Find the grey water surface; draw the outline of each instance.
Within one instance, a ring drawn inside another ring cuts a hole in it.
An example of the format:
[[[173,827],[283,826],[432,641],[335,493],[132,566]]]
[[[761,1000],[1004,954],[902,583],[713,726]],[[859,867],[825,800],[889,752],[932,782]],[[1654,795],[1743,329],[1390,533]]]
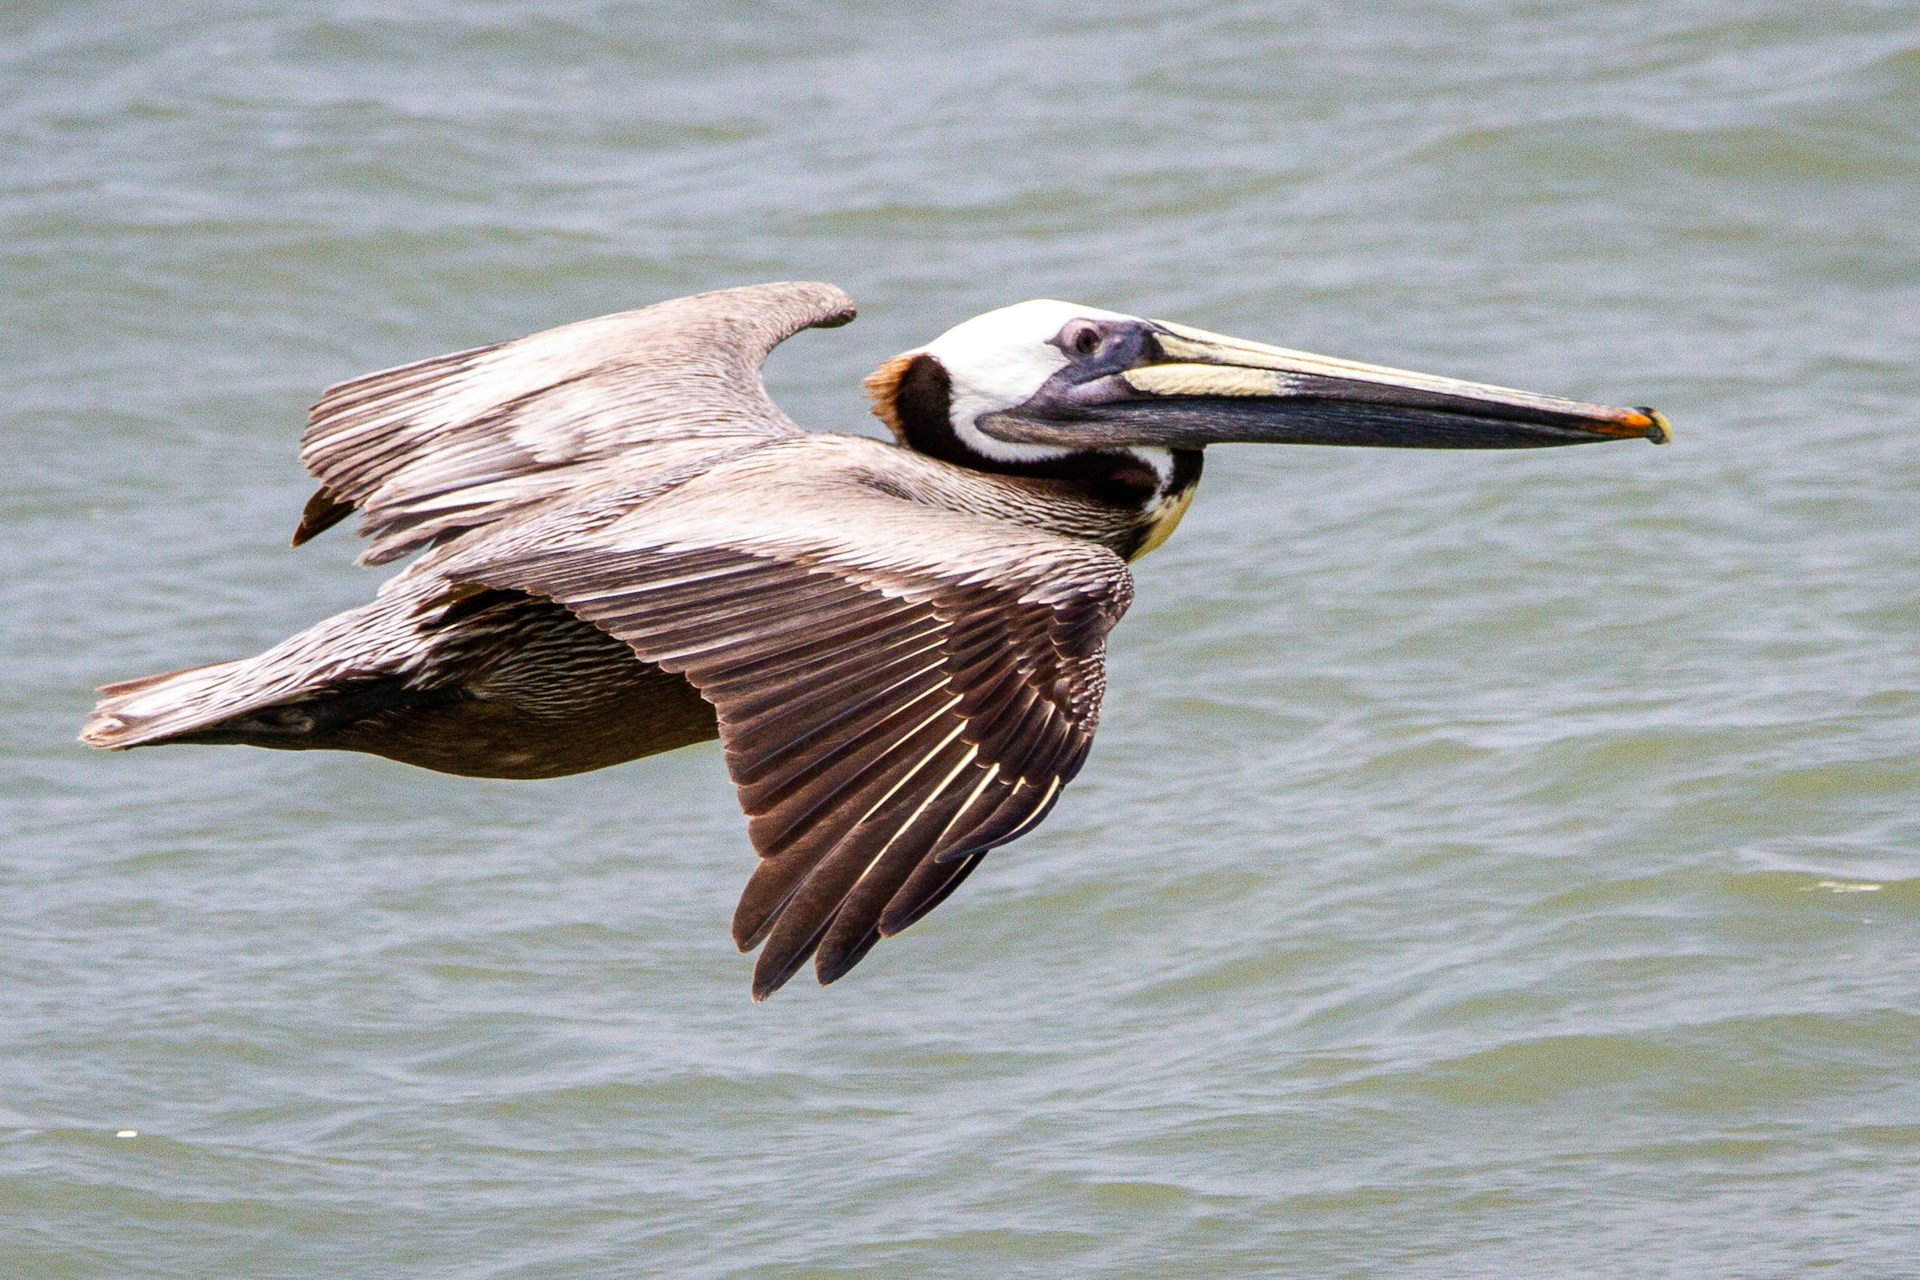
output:
[[[0,1277],[1920,1276],[1920,9],[1913,4],[1467,2],[1406,8],[1124,0],[1098,5],[105,2],[0,8],[0,818]],[[990,306],[1051,295],[1363,359],[1669,412],[1678,440],[1514,455],[1219,448],[1184,528],[1137,568],[1138,601],[1113,637],[1107,710],[1089,766],[1042,829],[994,855],[955,899],[824,992],[805,978],[756,1007],[726,922],[753,857],[717,751],[707,746],[561,782],[475,782],[360,757],[185,748],[103,756],[72,741],[96,682],[250,653],[373,590],[344,529],[297,553],[284,545],[309,486],[295,457],[304,410],[324,384],[368,370],[709,287],[793,277],[838,281],[861,301],[858,324],[796,339],[769,366],[772,390],[809,427],[871,431],[857,379],[884,358]]]

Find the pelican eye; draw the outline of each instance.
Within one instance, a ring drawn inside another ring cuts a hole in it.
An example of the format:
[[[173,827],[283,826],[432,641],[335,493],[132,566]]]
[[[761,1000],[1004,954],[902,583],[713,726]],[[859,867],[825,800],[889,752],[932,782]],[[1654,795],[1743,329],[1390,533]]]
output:
[[[1081,323],[1072,327],[1066,336],[1068,347],[1075,353],[1081,356],[1089,356],[1095,353],[1101,344],[1102,336],[1098,328],[1090,324]]]

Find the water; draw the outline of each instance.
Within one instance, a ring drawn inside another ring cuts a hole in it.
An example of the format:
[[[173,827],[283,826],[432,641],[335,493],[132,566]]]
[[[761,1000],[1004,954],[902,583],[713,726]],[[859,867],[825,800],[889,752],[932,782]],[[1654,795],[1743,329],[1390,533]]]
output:
[[[1920,1274],[1920,514],[1914,357],[1920,314],[1920,11],[1909,5],[1460,4],[1389,16],[1303,5],[787,6],[309,6],[45,4],[0,13],[0,436],[5,452],[0,917],[0,1273],[10,1277],[401,1276],[1894,1276]],[[861,300],[862,320],[782,350],[769,380],[803,423],[862,430],[861,373],[963,317],[1026,296],[1062,296],[1335,353],[1668,411],[1677,444],[1467,457],[1296,449],[1218,449],[1187,525],[1138,569],[1139,600],[1114,637],[1108,710],[1089,767],[1042,830],[995,856],[955,900],[827,992],[803,980],[756,1008],[725,925],[751,856],[716,752],[707,747],[557,783],[461,781],[370,759],[182,749],[106,758],[71,742],[97,681],[250,652],[373,589],[339,533],[296,554],[283,545],[308,486],[294,455],[303,410],[323,384],[361,371],[706,287],[792,276],[836,280]]]

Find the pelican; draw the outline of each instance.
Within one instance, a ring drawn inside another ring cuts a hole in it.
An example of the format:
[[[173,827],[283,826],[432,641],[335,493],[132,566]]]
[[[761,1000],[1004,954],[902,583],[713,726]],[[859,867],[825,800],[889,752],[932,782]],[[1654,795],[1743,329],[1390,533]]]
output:
[[[1134,593],[1127,564],[1163,543],[1189,508],[1207,444],[1253,442],[1513,449],[1671,435],[1659,412],[1584,403],[1300,352],[1093,307],[1037,299],[983,314],[884,364],[864,383],[893,440],[801,431],[766,394],[759,370],[774,346],[803,329],[850,322],[853,300],[831,284],[788,282],[708,292],[394,368],[331,386],[311,410],[301,458],[319,482],[292,538],[299,546],[358,510],[367,566],[414,556],[367,604],[324,620],[256,656],[106,685],[81,739],[102,749],[180,743],[361,751],[454,775],[540,779],[596,769],[718,737],[758,856],[731,923],[740,950],[759,948],[750,994],[762,1001],[813,958],[819,982],[830,983],[951,895],[988,853],[1041,823],[1087,757],[1103,694],[1105,640]]]

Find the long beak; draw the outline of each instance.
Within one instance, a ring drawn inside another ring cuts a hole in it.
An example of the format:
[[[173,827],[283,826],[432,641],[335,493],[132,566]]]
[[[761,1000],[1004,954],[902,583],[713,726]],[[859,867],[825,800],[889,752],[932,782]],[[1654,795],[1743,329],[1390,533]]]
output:
[[[1213,443],[1256,442],[1474,449],[1543,447],[1626,439],[1670,443],[1671,429],[1665,417],[1652,408],[1622,408],[1569,400],[1268,346],[1167,322],[1156,322],[1140,362],[1085,382],[1059,387],[1016,409],[981,419],[985,431],[1008,442],[1086,447],[1099,444],[1198,448]]]

